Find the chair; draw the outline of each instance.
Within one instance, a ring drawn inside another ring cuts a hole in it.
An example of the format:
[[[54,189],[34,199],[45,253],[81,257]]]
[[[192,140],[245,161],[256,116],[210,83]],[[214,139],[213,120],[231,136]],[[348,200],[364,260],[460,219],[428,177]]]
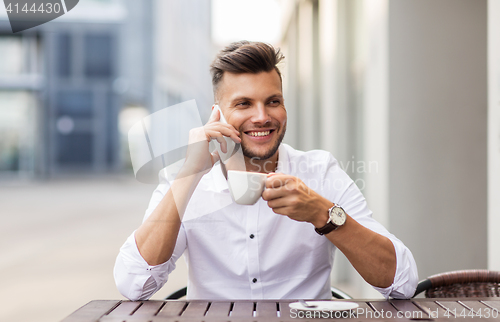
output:
[[[353,299],[352,297],[339,289],[336,288],[332,286],[331,289],[332,297],[338,299]]]
[[[500,272],[496,271],[480,270],[463,270],[447,272],[431,276],[420,282],[417,287],[414,297],[419,294],[425,291],[425,297],[430,298],[470,297],[500,297]]]
[[[179,299],[186,296],[187,292],[187,287],[184,287],[172,293],[168,296],[164,300]],[[334,287],[331,287],[331,289],[332,297],[338,299],[351,299],[353,298],[344,292]]]
[[[180,299],[186,296],[187,294],[187,287],[184,287],[172,293],[165,298],[165,300],[178,299]]]

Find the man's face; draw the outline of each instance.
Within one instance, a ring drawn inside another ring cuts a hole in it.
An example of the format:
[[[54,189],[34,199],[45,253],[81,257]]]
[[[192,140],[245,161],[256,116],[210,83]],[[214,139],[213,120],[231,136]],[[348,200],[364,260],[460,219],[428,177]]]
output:
[[[240,132],[242,150],[246,157],[264,160],[268,159],[275,155],[286,131],[287,116],[281,88],[281,80],[277,72],[274,70],[270,72],[237,74],[225,72],[217,93],[219,104],[228,123],[232,125]]]

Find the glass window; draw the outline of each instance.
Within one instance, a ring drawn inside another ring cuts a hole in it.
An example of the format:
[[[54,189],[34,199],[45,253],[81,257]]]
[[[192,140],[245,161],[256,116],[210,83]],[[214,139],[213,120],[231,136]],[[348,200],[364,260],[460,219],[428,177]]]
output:
[[[21,37],[9,36],[0,36],[0,51],[1,55],[0,64],[0,75],[5,76],[10,76],[19,75],[24,72],[24,52]]]
[[[24,91],[4,91],[0,90],[0,171],[33,171],[34,140],[36,103],[33,93]]]
[[[93,114],[92,110],[93,106],[92,102],[93,96],[90,90],[66,90],[58,92],[56,105],[57,109],[57,115],[66,115],[74,117],[91,117]]]
[[[64,165],[67,164],[91,164],[92,160],[93,152],[93,135],[89,133],[71,133],[73,134],[64,135],[62,134],[58,135],[58,162]]]
[[[95,77],[106,77],[108,78],[113,76],[112,59],[112,36],[103,34],[105,35],[86,35],[85,40],[85,75],[90,78]]]
[[[116,160],[116,146],[119,142],[118,141],[118,127],[117,120],[118,116],[116,108],[117,104],[115,95],[109,92],[107,96],[106,121],[106,137],[107,141],[106,150],[106,159],[107,163],[111,166]]]
[[[69,34],[60,34],[57,41],[57,52],[58,58],[56,62],[57,66],[57,74],[62,77],[67,77],[71,76],[71,59],[73,54],[72,49],[71,42],[71,38]]]

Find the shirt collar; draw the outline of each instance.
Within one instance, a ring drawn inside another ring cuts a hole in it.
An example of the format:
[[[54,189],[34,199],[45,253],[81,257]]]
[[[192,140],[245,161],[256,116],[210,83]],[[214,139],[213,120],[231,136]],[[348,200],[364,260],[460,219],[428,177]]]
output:
[[[278,173],[289,174],[289,155],[287,149],[288,146],[285,144],[281,144],[278,151],[279,151],[278,164],[276,171]]]
[[[220,162],[218,164],[214,166],[210,172],[214,190],[218,192],[222,192],[229,189],[228,186],[227,181],[222,171],[221,167]]]

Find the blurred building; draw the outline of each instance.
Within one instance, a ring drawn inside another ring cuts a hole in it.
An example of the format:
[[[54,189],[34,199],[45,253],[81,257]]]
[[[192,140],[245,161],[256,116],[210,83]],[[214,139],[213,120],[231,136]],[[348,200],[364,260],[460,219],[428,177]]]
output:
[[[332,152],[364,193],[376,218],[411,248],[419,267],[420,278],[448,270],[488,267],[487,221],[488,215],[487,157],[488,91],[487,40],[488,0],[450,0],[283,0],[284,16],[282,47],[288,60],[284,68],[286,99],[289,116],[287,141],[301,149],[323,148]],[[355,281],[357,273],[348,271],[348,264],[342,261],[333,279],[339,282]],[[497,209],[490,208],[490,219],[499,216]],[[369,288],[365,288],[363,296],[371,296]],[[498,141],[498,124],[494,135]]]
[[[120,74],[119,54],[120,50],[120,31],[127,13],[122,4],[116,1],[88,1],[75,11],[74,15],[68,14],[57,20],[23,32],[12,34],[7,20],[1,20],[2,61],[0,90],[2,118],[4,125],[0,128],[7,133],[1,140],[2,147],[0,169],[22,174],[46,176],[71,171],[105,171],[116,168],[118,164],[118,152],[117,117],[121,103],[113,85]]]
[[[210,33],[210,1],[180,1],[83,0],[71,11],[56,20],[13,35],[6,14],[0,14],[0,177],[47,177],[67,173],[102,173],[118,171],[130,162],[126,135],[131,124],[151,112],[194,97],[200,107],[209,104],[211,95],[208,67],[212,53]]]

